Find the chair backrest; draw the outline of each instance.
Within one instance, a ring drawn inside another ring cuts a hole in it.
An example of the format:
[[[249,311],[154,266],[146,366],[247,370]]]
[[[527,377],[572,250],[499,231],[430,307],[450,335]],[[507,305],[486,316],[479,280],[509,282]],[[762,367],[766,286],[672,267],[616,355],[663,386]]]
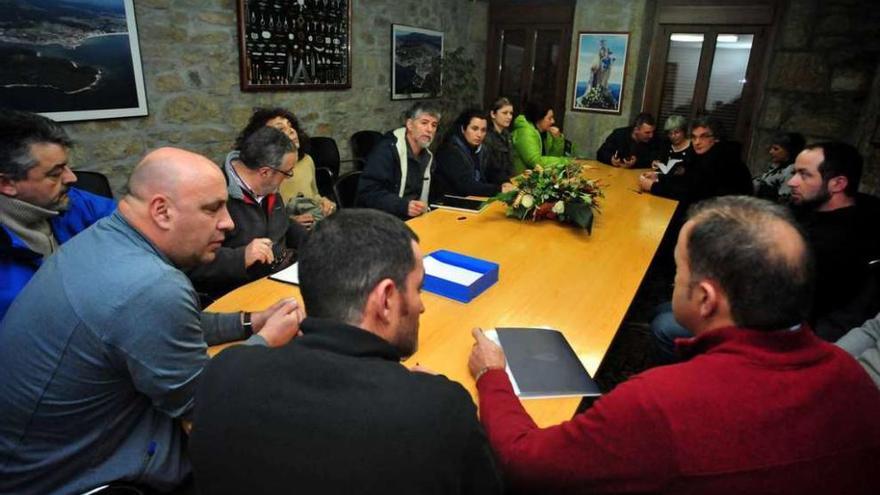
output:
[[[382,138],[382,133],[370,130],[363,130],[354,133],[350,139],[350,144],[352,152],[352,156],[356,159],[360,159],[362,165],[365,161],[367,156],[373,148]]]
[[[350,208],[355,206],[359,179],[362,172],[360,171],[350,171],[343,175],[336,181],[335,188],[340,208]]]
[[[333,201],[338,204],[339,202],[335,189],[335,178],[333,174],[329,169],[322,167],[315,168],[316,185],[320,195]]]
[[[309,137],[310,154],[314,161],[316,168],[322,167],[328,169],[332,172],[334,177],[339,176],[340,164],[340,154],[336,143],[334,139],[329,137]]]
[[[108,179],[105,175],[98,172],[74,170],[77,180],[72,186],[88,192],[113,199],[113,193]]]

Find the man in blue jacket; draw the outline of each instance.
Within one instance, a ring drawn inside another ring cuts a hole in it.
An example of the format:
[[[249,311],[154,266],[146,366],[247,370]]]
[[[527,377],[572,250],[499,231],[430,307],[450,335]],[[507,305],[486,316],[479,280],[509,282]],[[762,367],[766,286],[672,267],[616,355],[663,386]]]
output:
[[[110,199],[69,188],[77,180],[68,163],[68,152],[73,143],[63,129],[50,119],[35,114],[11,111],[0,117],[0,211],[0,303],[0,320],[14,299],[31,278],[46,257],[54,253],[60,245],[99,219],[113,212],[116,204]]]

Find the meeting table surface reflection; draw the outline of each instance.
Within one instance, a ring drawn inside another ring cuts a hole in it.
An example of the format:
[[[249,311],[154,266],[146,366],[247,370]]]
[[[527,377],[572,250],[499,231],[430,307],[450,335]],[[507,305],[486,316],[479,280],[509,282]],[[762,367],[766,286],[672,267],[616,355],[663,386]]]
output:
[[[438,249],[446,249],[500,264],[498,282],[467,304],[427,292],[422,295],[426,310],[421,319],[418,351],[404,363],[408,366],[418,364],[460,383],[476,398],[475,384],[467,369],[467,360],[473,342],[471,328],[518,327],[548,327],[562,331],[589,372],[595,375],[645,274],[675,210],[677,202],[638,192],[637,177],[641,171],[616,168],[590,161],[585,176],[601,181],[605,197],[600,200],[591,235],[576,227],[548,220],[536,222],[505,217],[505,205],[496,202],[478,214],[437,209],[406,223],[419,235],[422,252],[426,255]],[[261,279],[233,291],[209,306],[208,311],[254,311],[263,309],[281,297],[300,297],[298,287],[266,279]],[[523,404],[539,426],[548,426],[571,418],[580,402],[580,398],[524,399]],[[226,346],[216,346],[209,349],[212,355]]]

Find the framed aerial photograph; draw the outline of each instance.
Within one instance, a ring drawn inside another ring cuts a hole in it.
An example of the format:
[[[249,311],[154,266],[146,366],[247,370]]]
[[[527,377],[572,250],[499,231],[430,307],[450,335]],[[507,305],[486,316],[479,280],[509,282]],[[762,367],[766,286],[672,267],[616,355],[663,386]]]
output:
[[[399,100],[423,98],[440,96],[441,78],[441,63],[443,55],[444,36],[442,32],[408,26],[392,24],[391,100]]]
[[[134,12],[133,0],[32,0],[7,2],[0,12],[0,106],[39,113],[58,121],[88,120],[148,115]]]
[[[615,114],[620,114],[626,71],[627,52],[629,39],[629,32],[579,32],[577,62],[572,109],[576,111],[584,111]]]
[[[237,0],[240,72],[240,86],[243,91],[273,91],[346,89],[351,87],[351,0]]]

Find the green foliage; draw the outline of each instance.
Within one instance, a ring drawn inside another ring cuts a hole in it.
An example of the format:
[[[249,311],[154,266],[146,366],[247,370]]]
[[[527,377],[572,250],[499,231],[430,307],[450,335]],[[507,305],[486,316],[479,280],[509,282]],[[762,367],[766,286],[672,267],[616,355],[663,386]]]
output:
[[[567,165],[537,166],[532,170],[527,170],[522,174],[510,180],[517,189],[502,193],[490,198],[489,202],[500,201],[508,205],[507,215],[522,220],[529,218],[536,220],[547,218],[575,224],[591,233],[594,211],[600,211],[596,199],[604,196],[598,182],[583,177],[581,165],[576,162]]]

